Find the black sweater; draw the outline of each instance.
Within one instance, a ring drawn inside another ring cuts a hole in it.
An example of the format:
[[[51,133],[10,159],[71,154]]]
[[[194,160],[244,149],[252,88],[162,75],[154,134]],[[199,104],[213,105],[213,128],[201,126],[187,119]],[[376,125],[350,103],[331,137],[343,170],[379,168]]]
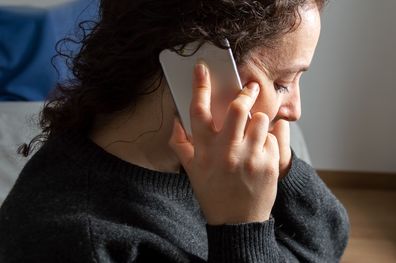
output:
[[[68,132],[45,143],[26,165],[0,210],[0,263],[24,262],[212,262],[338,262],[347,244],[349,225],[346,210],[320,179],[312,168],[293,154],[292,166],[288,175],[279,182],[277,197],[270,220],[262,222],[215,226],[207,225],[185,173],[162,173],[128,163],[106,152],[86,137],[74,132]]]

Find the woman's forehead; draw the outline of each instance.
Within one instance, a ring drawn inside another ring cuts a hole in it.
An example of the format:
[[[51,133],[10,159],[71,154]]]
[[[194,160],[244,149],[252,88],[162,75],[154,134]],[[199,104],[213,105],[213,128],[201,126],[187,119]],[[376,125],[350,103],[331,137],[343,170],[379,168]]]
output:
[[[255,65],[260,64],[267,69],[269,73],[278,75],[296,72],[305,71],[307,70],[311,62],[320,34],[320,14],[317,8],[312,8],[308,9],[301,9],[301,22],[297,28],[293,31],[284,35],[278,40],[273,48],[263,47],[259,47],[254,50],[249,57]]]

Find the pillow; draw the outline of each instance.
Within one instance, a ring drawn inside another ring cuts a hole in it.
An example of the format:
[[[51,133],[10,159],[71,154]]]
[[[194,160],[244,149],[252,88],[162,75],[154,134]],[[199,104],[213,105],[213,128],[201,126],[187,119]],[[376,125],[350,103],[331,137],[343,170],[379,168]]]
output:
[[[24,7],[10,7],[0,6],[0,101],[40,101],[45,99],[58,80],[61,81],[67,78],[68,70],[63,60],[55,60],[55,64],[59,72],[59,77],[51,62],[52,57],[56,54],[55,47],[58,40],[62,39],[68,35],[74,36],[76,26],[79,21],[90,20],[95,20],[97,17],[97,0],[80,0],[60,5],[52,6],[46,8]],[[67,46],[73,51],[79,49],[79,45]]]

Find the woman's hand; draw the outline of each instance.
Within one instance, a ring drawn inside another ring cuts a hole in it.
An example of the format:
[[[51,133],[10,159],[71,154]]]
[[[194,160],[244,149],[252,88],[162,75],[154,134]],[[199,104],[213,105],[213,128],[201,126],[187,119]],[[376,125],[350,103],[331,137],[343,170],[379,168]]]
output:
[[[268,116],[261,112],[254,113],[251,120],[247,124],[248,114],[254,103],[259,92],[259,86],[255,83],[249,83],[229,106],[222,129],[217,131],[213,122],[210,109],[211,85],[208,69],[202,64],[196,64],[193,87],[193,96],[190,107],[190,112],[192,129],[193,145],[188,139],[179,121],[175,119],[172,136],[169,143],[181,162],[189,177],[194,191],[208,223],[212,225],[240,223],[245,222],[262,222],[269,219],[276,196],[279,171],[279,149],[276,137],[268,132],[269,123]]]
[[[279,180],[286,176],[290,170],[291,164],[292,155],[290,145],[290,125],[288,121],[284,120],[278,120],[274,125],[273,130],[270,132],[277,138],[279,149],[280,154],[279,171]]]

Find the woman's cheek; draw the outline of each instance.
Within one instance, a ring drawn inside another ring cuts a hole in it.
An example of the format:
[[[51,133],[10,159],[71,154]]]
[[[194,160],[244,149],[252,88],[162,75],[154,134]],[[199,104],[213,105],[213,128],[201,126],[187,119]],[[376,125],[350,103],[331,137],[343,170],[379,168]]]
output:
[[[257,112],[262,112],[267,114],[269,118],[270,122],[275,119],[277,113],[279,109],[281,103],[279,97],[275,91],[273,92],[272,93],[267,86],[267,88],[261,88],[259,95],[252,109],[252,113]]]

